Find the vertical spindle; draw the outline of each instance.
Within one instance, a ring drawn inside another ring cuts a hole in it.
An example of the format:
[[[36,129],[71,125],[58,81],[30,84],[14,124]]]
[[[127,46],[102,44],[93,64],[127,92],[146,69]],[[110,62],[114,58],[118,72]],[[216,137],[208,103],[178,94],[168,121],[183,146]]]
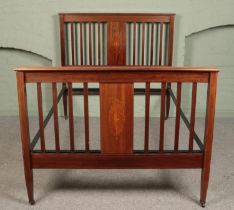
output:
[[[151,27],[152,25],[151,30],[151,48],[150,61],[150,65],[153,65],[153,53],[154,49],[153,45],[154,41],[154,23],[151,23]]]
[[[74,47],[74,23],[71,23],[71,42],[72,56],[72,64],[73,66],[75,62]]]
[[[81,21],[80,26],[80,65],[83,65],[83,24]]]
[[[85,147],[86,151],[89,151],[89,116],[88,101],[88,83],[84,83],[84,112],[85,128]]]
[[[145,50],[145,23],[142,23],[142,65],[144,65],[144,56],[145,52],[144,54]]]
[[[176,108],[176,112],[175,127],[175,135],[174,150],[177,151],[178,151],[179,143],[179,138],[180,122],[180,118],[181,102],[181,88],[182,90],[181,82],[178,82],[177,85],[177,95]]]
[[[39,123],[40,139],[41,149],[44,153],[45,149],[45,138],[44,133],[43,118],[43,113],[42,100],[42,96],[41,83],[37,83],[37,90],[38,106],[39,119]]]
[[[90,21],[89,26],[89,64],[92,65],[92,24]]]
[[[57,97],[57,85],[56,83],[52,83],[52,87],[53,99],[53,105],[54,121],[54,126],[55,142],[56,152],[59,152],[60,148],[59,137],[59,131],[58,114],[58,110],[57,106],[58,102]]]
[[[146,82],[145,95],[145,135],[144,148],[144,152],[148,152],[149,144],[149,123],[150,107],[150,82]]]
[[[164,143],[164,124],[165,108],[165,101],[166,87],[166,83],[164,82],[162,82],[161,87],[161,104],[160,119],[160,142],[159,149],[161,153],[163,151]]]
[[[70,147],[71,151],[74,151],[74,124],[73,109],[73,104],[72,89],[72,83],[69,82],[68,85],[68,92],[69,108],[69,124],[70,140]]]
[[[163,42],[162,44],[163,38],[163,23],[160,23],[160,39],[159,54],[159,66],[163,65],[162,64],[162,46]]]
[[[197,88],[197,84],[198,83],[194,82],[192,88],[192,95],[191,110],[190,123],[190,127],[189,144],[189,151],[191,152],[193,149],[194,131],[195,123],[195,118],[196,106],[196,102]]]

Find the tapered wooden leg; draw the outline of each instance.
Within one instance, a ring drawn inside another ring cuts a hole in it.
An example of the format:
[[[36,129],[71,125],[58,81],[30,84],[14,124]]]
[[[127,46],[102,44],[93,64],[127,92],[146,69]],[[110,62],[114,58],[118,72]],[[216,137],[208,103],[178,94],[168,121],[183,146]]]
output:
[[[166,98],[166,114],[165,119],[168,119],[169,115],[170,107],[170,95],[168,91],[167,91]],[[170,89],[171,87],[171,83],[168,83],[167,88],[167,90]]]
[[[17,87],[18,93],[19,111],[20,127],[21,135],[22,149],[24,165],[25,178],[27,191],[28,195],[29,203],[33,205],[35,202],[33,196],[33,173],[31,165],[30,143],[29,124],[28,118],[27,103],[27,95],[25,81],[24,73],[22,72],[17,72]]]
[[[27,191],[29,203],[32,205],[36,204],[35,203],[34,197],[33,186],[33,171],[30,166],[28,162],[26,161],[28,160],[24,160],[24,166],[25,178]]]
[[[200,202],[202,207],[205,207],[206,200],[208,187],[210,171],[211,157],[212,150],[213,134],[214,127],[215,107],[216,94],[217,80],[217,73],[210,73],[210,75],[207,94],[207,105],[205,130],[204,143],[204,149],[203,166],[201,176],[201,185],[200,198]]]
[[[202,207],[205,207],[206,200],[208,187],[209,180],[210,168],[204,168],[203,170],[202,168],[201,179],[201,184],[200,199],[200,203]]]
[[[68,117],[67,112],[67,92],[66,90],[63,96],[63,101],[64,115],[65,119],[69,118]],[[63,88],[66,88],[66,84],[64,82],[63,84]]]

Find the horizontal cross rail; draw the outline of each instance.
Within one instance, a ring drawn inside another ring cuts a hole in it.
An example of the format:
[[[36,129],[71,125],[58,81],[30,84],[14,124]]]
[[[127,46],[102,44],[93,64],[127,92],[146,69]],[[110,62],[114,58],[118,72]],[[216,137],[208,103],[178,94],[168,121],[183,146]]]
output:
[[[108,155],[100,154],[95,154],[91,153],[87,154],[72,154],[74,153],[66,154],[38,154],[32,153],[32,168],[78,168],[85,169],[90,168],[94,169],[95,168],[99,169],[112,168],[118,169],[127,168],[129,169],[148,168],[202,168],[203,162],[203,153],[167,153],[149,154],[147,153],[143,155],[137,154],[123,155],[106,154]]]

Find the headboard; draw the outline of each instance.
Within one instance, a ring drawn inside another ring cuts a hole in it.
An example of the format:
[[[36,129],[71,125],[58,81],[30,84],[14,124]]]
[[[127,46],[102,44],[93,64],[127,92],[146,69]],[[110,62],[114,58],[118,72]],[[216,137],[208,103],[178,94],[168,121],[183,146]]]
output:
[[[61,66],[92,65],[153,65],[158,66],[165,65],[172,66],[173,46],[174,20],[174,14],[156,14],[112,13],[60,13],[60,30],[61,52]]]

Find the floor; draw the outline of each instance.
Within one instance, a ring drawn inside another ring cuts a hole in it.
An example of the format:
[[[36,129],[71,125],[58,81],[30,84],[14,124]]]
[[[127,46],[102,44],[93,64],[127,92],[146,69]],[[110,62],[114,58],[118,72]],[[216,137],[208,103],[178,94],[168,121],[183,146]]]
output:
[[[179,209],[201,209],[199,204],[200,176],[200,170],[34,170],[34,189],[36,203],[33,207],[27,203],[27,199],[24,178],[18,118],[14,117],[0,117],[0,210],[16,209],[48,209],[59,210],[72,209],[87,210],[99,209],[108,210],[122,210]],[[234,154],[233,150],[234,146],[234,118],[217,118],[215,128],[214,142],[211,173],[206,209],[234,209]],[[135,138],[140,140],[140,135],[144,120],[138,120],[136,124],[138,128],[135,132]],[[67,132],[67,121],[60,119],[61,124],[66,123],[65,129],[61,131],[60,135],[66,138]],[[37,123],[37,119],[31,118],[31,129],[35,131]],[[166,126],[173,128],[174,119],[170,119],[166,122]],[[201,132],[202,122],[197,121],[197,129]],[[93,119],[92,129],[98,131],[98,127]],[[173,132],[167,132],[167,139],[173,138]],[[181,136],[186,135],[185,129],[182,129]],[[48,135],[53,131],[49,128]],[[154,136],[154,129],[151,129],[153,134],[150,136]],[[93,131],[91,138],[95,136]],[[82,130],[79,135],[83,135]]]

